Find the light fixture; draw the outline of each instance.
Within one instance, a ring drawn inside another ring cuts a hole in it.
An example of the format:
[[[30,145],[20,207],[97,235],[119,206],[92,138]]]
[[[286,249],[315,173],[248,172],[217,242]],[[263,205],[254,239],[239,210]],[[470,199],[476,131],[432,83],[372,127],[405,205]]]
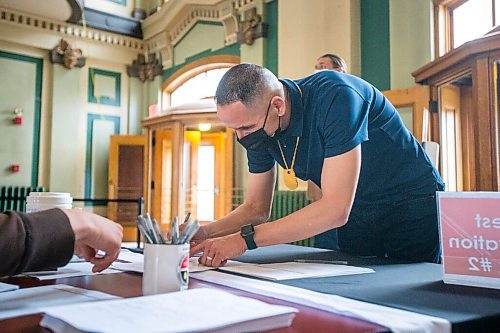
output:
[[[208,131],[211,129],[211,124],[209,123],[199,123],[198,125],[198,129],[203,132]]]

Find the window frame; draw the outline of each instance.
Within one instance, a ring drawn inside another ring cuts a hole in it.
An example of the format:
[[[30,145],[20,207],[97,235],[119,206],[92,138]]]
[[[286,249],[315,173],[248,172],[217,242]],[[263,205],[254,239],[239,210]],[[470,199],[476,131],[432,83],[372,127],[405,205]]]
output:
[[[240,63],[240,59],[238,56],[226,55],[218,55],[216,56],[209,56],[194,61],[184,66],[172,74],[162,85],[162,107],[171,107],[170,98],[172,93],[183,84],[187,81],[204,72],[215,69],[230,68]]]
[[[453,34],[453,11],[470,0],[433,0],[434,8],[434,36],[435,34],[434,42],[435,58],[438,58],[451,51],[455,48],[453,44],[454,37]],[[495,0],[490,0],[492,4],[492,19],[493,25],[490,32],[495,31],[499,29],[500,19],[495,17]]]

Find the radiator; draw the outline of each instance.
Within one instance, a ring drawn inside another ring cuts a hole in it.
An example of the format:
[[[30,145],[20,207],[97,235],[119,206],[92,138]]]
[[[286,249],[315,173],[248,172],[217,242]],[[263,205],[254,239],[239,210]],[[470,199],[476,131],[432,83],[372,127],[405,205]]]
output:
[[[43,187],[30,187],[8,186],[2,186],[0,189],[0,212],[3,212],[9,210],[25,212],[26,208],[26,198],[30,192],[43,192],[45,191]]]
[[[306,191],[275,191],[272,207],[270,221],[273,221],[288,215],[308,205],[310,202],[306,197]],[[306,239],[291,243],[291,244],[303,246],[314,247],[314,237]]]

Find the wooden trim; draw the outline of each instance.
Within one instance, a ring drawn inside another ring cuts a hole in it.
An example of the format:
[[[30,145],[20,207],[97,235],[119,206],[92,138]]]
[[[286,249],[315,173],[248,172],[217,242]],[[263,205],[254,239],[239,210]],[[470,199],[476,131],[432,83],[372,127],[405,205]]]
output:
[[[215,55],[202,58],[192,62],[181,68],[172,74],[162,85],[162,91],[169,94],[179,87],[183,83],[193,77],[203,72],[214,69],[231,67],[240,63],[240,57],[229,55]]]
[[[414,76],[417,83],[426,84],[436,80],[436,77],[440,76],[444,71],[449,70],[454,71],[456,66],[462,62],[466,61],[483,53],[486,53],[495,50],[500,49],[500,32],[496,32],[468,42],[455,49],[443,56],[427,64],[413,72],[412,71],[412,76]]]
[[[225,140],[225,146],[226,150],[225,157],[225,187],[222,188],[220,192],[224,192],[224,208],[222,212],[224,216],[228,214],[232,209],[232,200],[233,178],[234,166],[233,168],[234,158],[234,130],[226,127]]]
[[[184,214],[183,209],[184,206],[182,201],[181,194],[182,189],[181,185],[181,180],[183,176],[182,172],[183,170],[182,166],[183,158],[184,136],[184,125],[180,122],[176,122],[172,124],[172,181],[171,179],[172,186],[171,209],[172,215],[171,213],[172,218],[177,216],[178,217]]]
[[[212,126],[225,126],[218,118],[215,112],[205,112],[201,113],[177,114],[167,114],[155,117],[143,119],[142,122],[142,126],[151,129],[151,130],[165,128],[168,124],[172,124],[176,122],[181,122],[186,125],[190,125],[197,124],[203,122],[208,122],[212,124]]]
[[[499,116],[500,109],[499,98],[500,100],[499,91],[499,82],[498,78],[500,74],[498,70],[497,64],[500,64],[500,51],[490,53],[489,58],[489,68],[490,78],[489,76],[490,84],[490,102],[489,100],[490,108],[489,107],[491,119],[490,128],[490,135],[492,142],[492,148],[491,152],[492,156],[492,161],[493,187],[498,191],[500,191],[500,114]]]
[[[428,110],[429,100],[430,96],[429,91],[429,87],[425,86],[416,86],[412,88],[393,90],[383,91],[383,93],[395,107],[412,107],[412,120],[413,126],[412,130],[413,134],[418,141],[422,143],[423,135],[422,131],[423,129],[423,120],[424,110]]]
[[[488,57],[478,58],[472,72],[475,85],[473,92],[473,99],[475,102],[474,108],[475,110],[473,119],[476,161],[476,165],[475,176],[478,189],[487,191],[490,190],[497,190],[497,180],[494,179],[492,170],[494,162],[492,158],[494,151],[492,144],[492,135],[491,130],[492,122],[490,108],[490,81],[488,68],[489,64]]]

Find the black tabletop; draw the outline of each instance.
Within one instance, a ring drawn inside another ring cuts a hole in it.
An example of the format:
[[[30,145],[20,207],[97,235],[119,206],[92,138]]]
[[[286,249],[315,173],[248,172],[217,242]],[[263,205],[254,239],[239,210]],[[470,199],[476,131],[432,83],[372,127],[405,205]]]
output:
[[[312,278],[278,281],[277,283],[298,287],[318,292],[336,295],[367,302],[402,309],[446,319],[452,323],[453,332],[500,332],[500,290],[445,284],[442,280],[442,265],[427,263],[404,263],[375,258],[363,258],[353,257],[334,251],[287,245],[278,246],[266,247],[246,252],[243,256],[237,259],[245,262],[260,263],[267,263],[291,261],[295,259],[310,259],[347,260],[350,265],[372,268],[377,273],[319,278]]]

